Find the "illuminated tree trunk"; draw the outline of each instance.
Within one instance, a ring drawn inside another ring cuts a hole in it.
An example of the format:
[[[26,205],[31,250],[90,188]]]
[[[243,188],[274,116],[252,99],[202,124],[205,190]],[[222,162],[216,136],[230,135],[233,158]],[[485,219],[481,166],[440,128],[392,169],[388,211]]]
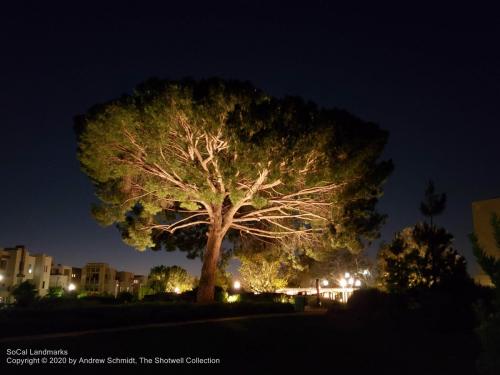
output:
[[[214,217],[212,223],[209,227],[207,243],[206,249],[204,254],[197,296],[197,303],[210,303],[214,302],[215,279],[218,259],[219,259],[220,250],[224,234],[222,230],[222,216],[219,208],[215,210]]]

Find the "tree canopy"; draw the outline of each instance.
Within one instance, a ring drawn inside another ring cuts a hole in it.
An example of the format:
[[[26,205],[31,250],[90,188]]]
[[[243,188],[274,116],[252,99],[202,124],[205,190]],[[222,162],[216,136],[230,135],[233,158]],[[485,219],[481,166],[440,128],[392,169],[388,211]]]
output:
[[[289,277],[289,273],[284,263],[274,256],[268,257],[261,253],[240,257],[241,264],[239,271],[242,281],[243,287],[248,290],[258,293],[274,292],[279,289],[285,288],[287,285]]]
[[[131,94],[95,107],[75,120],[78,139],[78,155],[83,171],[92,179],[99,202],[93,208],[94,217],[103,225],[117,224],[125,242],[138,249],[184,249],[192,256],[202,255],[203,261],[198,299],[202,301],[213,301],[213,287],[222,241],[228,235],[237,238],[257,238],[262,241],[285,243],[291,241],[312,247],[326,236],[337,245],[359,248],[364,238],[376,236],[384,217],[374,210],[382,191],[382,185],[392,170],[392,162],[379,160],[387,139],[387,132],[344,111],[322,108],[296,97],[274,98],[244,82],[215,79],[196,81],[187,79],[180,81],[151,80],[141,85]]]
[[[402,292],[419,287],[429,287],[469,279],[466,268],[465,258],[459,254],[453,246],[453,235],[441,227],[437,227],[432,221],[433,216],[443,212],[445,208],[446,195],[435,193],[434,185],[430,182],[426,190],[424,200],[421,204],[421,210],[425,216],[430,218],[431,223],[421,222],[411,227],[406,228],[395,234],[394,238],[390,243],[382,245],[378,255],[379,261],[379,276],[382,282],[387,289],[394,292]]]
[[[149,285],[152,290],[157,293],[162,293],[167,292],[172,293],[174,292],[179,293],[193,289],[194,278],[188,274],[188,272],[183,268],[175,265],[173,266],[168,266],[160,265],[152,268],[149,275],[148,282]]]

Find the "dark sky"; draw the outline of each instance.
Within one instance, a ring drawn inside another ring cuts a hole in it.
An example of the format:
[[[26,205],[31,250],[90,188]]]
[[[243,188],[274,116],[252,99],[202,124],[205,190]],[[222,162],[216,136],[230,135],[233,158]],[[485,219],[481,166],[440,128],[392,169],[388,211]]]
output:
[[[390,240],[394,232],[422,219],[418,207],[427,179],[434,179],[438,189],[448,194],[448,210],[437,220],[456,236],[456,246],[472,263],[471,252],[466,236],[472,229],[471,201],[500,196],[499,150],[500,86],[500,26],[498,9],[477,6],[471,7],[424,5],[398,7],[381,5],[342,7],[324,2],[233,2],[225,4],[213,1],[196,2],[138,2],[133,6],[109,2],[38,2],[34,5],[19,1],[14,9],[4,4],[0,10],[0,193],[3,209],[0,218],[0,248],[25,243],[31,251],[53,254],[56,262],[78,266],[90,261],[105,261],[118,268],[144,273],[155,264],[180,264],[195,274],[199,274],[200,262],[186,260],[183,253],[147,252],[142,254],[123,244],[116,229],[99,227],[89,214],[89,207],[94,198],[89,179],[80,171],[75,155],[76,147],[72,121],[75,115],[86,111],[91,105],[117,97],[148,77],[177,78],[188,76],[199,78],[214,76],[247,80],[274,95],[297,94],[325,106],[343,108],[390,131],[390,140],[384,156],[394,159],[396,168],[388,183],[378,209],[390,216],[382,232],[382,239]]]

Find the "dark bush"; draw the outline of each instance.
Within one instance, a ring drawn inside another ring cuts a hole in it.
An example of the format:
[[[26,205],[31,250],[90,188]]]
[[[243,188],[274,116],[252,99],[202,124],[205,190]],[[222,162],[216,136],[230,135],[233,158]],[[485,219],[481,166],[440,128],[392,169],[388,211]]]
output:
[[[144,296],[143,300],[141,301],[148,302],[170,302],[177,301],[178,299],[178,295],[174,293],[170,293],[164,292],[166,293],[158,293]]]
[[[124,326],[138,324],[146,324],[179,321],[185,321],[212,318],[269,313],[286,313],[293,312],[293,305],[289,304],[261,303],[219,303],[200,305],[189,303],[165,303],[161,302],[147,303],[142,302],[118,305],[106,305],[96,304],[77,307],[9,309],[0,311],[0,330],[3,336],[13,336],[81,330]]]
[[[256,294],[248,292],[241,292],[240,295],[240,302],[269,303],[276,303],[285,302],[290,299],[291,300],[289,296],[285,294],[281,293],[264,293]]]
[[[11,292],[15,299],[17,301],[15,302],[17,307],[27,307],[31,306],[38,300],[36,288],[30,281],[24,281],[15,287],[15,289]]]
[[[134,301],[135,300],[135,296],[131,293],[126,291],[122,292],[120,292],[117,297],[117,302],[120,303],[129,303]]]
[[[329,312],[334,312],[347,309],[345,304],[340,302],[340,301],[323,298],[322,300],[321,298],[321,307],[328,309]]]
[[[356,290],[349,299],[347,303],[347,306],[350,310],[359,311],[380,310],[385,308],[388,302],[389,295],[384,292],[374,288],[367,289]]]
[[[118,303],[117,299],[113,296],[109,295],[88,295],[90,296],[85,296],[81,298],[80,299],[85,302],[87,302],[99,304],[116,304]]]
[[[462,331],[473,329],[477,324],[475,303],[478,299],[477,290],[473,288],[469,289],[465,288],[459,289],[452,287],[441,286],[432,288],[423,288],[416,293],[415,297],[420,307],[414,311],[422,320],[422,324],[430,329],[443,332]]]

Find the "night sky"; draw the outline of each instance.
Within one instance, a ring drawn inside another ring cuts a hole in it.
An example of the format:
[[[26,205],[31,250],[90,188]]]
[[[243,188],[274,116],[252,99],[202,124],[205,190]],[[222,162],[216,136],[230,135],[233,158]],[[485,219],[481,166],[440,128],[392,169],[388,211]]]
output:
[[[179,264],[198,275],[201,262],[187,260],[183,253],[139,252],[123,244],[116,228],[101,228],[90,215],[90,205],[94,198],[90,180],[79,170],[72,119],[93,105],[131,91],[136,84],[152,76],[175,79],[187,76],[202,78],[213,76],[246,80],[274,95],[299,95],[325,106],[343,108],[390,131],[390,139],[384,157],[394,159],[395,169],[386,186],[379,210],[390,215],[380,238],[390,240],[395,232],[422,219],[418,208],[427,180],[433,178],[438,190],[448,193],[448,210],[436,220],[454,234],[456,247],[472,263],[471,248],[465,236],[472,230],[471,201],[500,196],[500,180],[498,151],[500,142],[500,26],[498,9],[483,7],[467,8],[426,6],[416,1],[417,7],[383,7],[379,4],[347,8],[322,2],[281,3],[259,2],[176,2],[184,5],[137,2],[135,6],[103,1],[96,5],[86,2],[38,2],[34,6],[22,1],[15,9],[3,4],[0,13],[0,193],[3,209],[0,218],[0,248],[25,243],[30,251],[51,254],[56,262],[80,267],[89,261],[107,262],[116,268],[144,274],[156,264]],[[378,243],[369,250],[373,255]]]

